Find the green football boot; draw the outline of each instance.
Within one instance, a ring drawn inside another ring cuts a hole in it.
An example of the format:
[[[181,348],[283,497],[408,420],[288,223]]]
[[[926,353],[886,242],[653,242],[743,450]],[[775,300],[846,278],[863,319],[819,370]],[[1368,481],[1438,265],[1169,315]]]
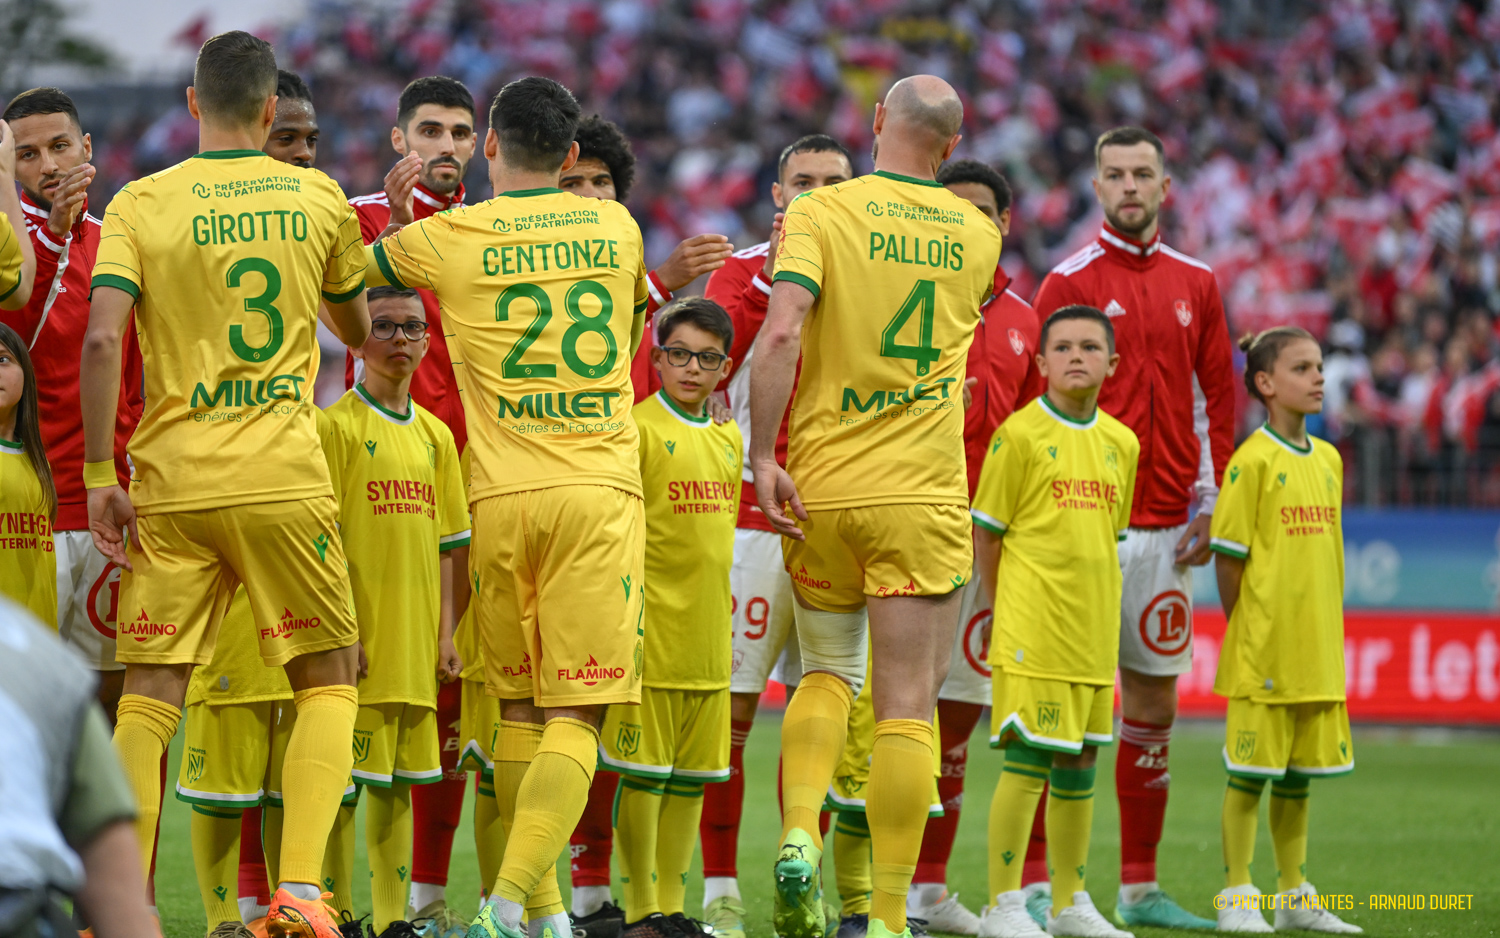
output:
[[[773,928],[778,938],[824,938],[826,921],[822,900],[820,867],[822,850],[814,844],[812,836],[801,828],[793,828],[785,838],[774,867]]]
[[[1214,930],[1218,927],[1215,921],[1197,916],[1184,909],[1165,892],[1155,888],[1137,902],[1129,904],[1118,898],[1114,917],[1115,922],[1123,927],[1142,926],[1177,929],[1193,929]]]
[[[525,931],[507,928],[502,922],[492,902],[486,902],[468,928],[466,938],[527,938]]]

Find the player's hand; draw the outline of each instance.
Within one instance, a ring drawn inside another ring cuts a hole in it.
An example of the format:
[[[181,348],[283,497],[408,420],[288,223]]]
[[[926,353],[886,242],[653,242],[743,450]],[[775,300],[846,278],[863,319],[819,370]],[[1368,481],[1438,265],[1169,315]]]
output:
[[[0,175],[13,183],[15,172],[15,135],[6,121],[0,120]]]
[[[964,410],[969,409],[973,403],[973,388],[977,385],[978,377],[969,377],[965,379],[962,392]]]
[[[91,538],[97,550],[114,564],[128,571],[133,569],[126,552],[126,536],[127,532],[132,543],[140,544],[135,511],[127,493],[121,486],[115,486],[87,489],[87,506]]]
[[[1175,549],[1175,563],[1193,566],[1202,566],[1208,563],[1211,555],[1210,546],[1211,514],[1200,513],[1189,522]]]
[[[779,534],[798,540],[805,540],[804,533],[787,514],[783,506],[788,504],[797,520],[807,521],[809,516],[800,499],[795,483],[787,472],[773,460],[754,465],[754,482],[758,505]]]
[[[735,248],[723,234],[701,234],[682,241],[663,264],[656,269],[656,274],[662,285],[669,293],[686,286],[702,275],[722,267]]]
[[[463,663],[451,638],[443,638],[439,640],[437,671],[437,676],[441,683],[450,683],[458,679],[463,668]]]
[[[410,153],[395,164],[384,179],[384,190],[389,203],[391,224],[405,226],[414,222],[413,195],[415,186],[420,176],[422,165],[421,157],[415,153]]]
[[[47,222],[48,231],[56,238],[65,238],[79,217],[86,200],[88,187],[97,173],[93,165],[84,163],[72,169],[65,175],[54,196]]]
[[[722,425],[733,419],[733,415],[729,407],[715,396],[709,396],[706,401],[707,412],[714,425]]]
[[[768,240],[768,251],[762,270],[763,275],[768,279],[772,277],[784,223],[785,213],[779,211],[774,217]]]
[[[367,677],[369,672],[368,658],[364,649],[362,641],[357,641],[355,645],[357,653],[357,666],[358,676],[361,678]]]

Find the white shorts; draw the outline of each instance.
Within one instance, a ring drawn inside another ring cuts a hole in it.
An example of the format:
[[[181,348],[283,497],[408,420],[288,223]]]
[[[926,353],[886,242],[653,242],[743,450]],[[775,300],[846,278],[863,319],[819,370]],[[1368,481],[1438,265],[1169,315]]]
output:
[[[55,531],[54,537],[58,582],[58,624],[60,637],[81,655],[86,664],[98,671],[123,670],[124,666],[116,662],[116,619],[119,603],[120,569],[106,559],[94,546],[89,531]]]
[[[730,573],[733,608],[732,667],[730,689],[732,693],[760,693],[765,690],[769,676],[794,632],[792,582],[785,568],[780,535],[770,532],[741,528],[736,530],[733,561]]]
[[[1192,671],[1192,590],[1190,569],[1186,566],[1174,563],[1175,549],[1186,528],[1186,524],[1172,528],[1158,529],[1129,528],[1118,549],[1123,579],[1119,664],[1121,668],[1152,676],[1182,675]]]
[[[987,631],[993,616],[980,583],[977,566],[974,575],[963,588],[960,617],[948,674],[939,692],[939,699],[987,706],[991,705],[991,670],[987,660],[989,646]]]

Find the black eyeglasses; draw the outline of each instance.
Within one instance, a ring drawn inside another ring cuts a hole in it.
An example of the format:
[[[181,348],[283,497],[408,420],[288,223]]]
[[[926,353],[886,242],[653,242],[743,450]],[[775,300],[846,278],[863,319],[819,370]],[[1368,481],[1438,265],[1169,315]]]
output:
[[[662,349],[666,355],[668,362],[675,367],[685,367],[691,361],[696,358],[701,368],[707,371],[716,371],[728,357],[722,353],[711,351],[695,352],[679,347],[663,347]]]
[[[372,320],[371,329],[372,336],[379,340],[389,340],[394,336],[398,328],[403,332],[408,341],[419,341],[425,334],[428,327],[426,322],[414,320],[398,324],[394,321],[383,319]]]

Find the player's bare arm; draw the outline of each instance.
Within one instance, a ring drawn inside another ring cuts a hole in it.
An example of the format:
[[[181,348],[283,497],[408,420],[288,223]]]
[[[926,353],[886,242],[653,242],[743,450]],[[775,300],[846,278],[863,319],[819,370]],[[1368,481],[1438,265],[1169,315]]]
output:
[[[1245,560],[1217,552],[1214,556],[1216,579],[1221,602],[1226,620],[1232,617],[1233,611],[1238,602],[1241,584],[1245,568]]]
[[[694,236],[680,242],[666,261],[657,268],[655,272],[663,287],[669,292],[674,292],[688,285],[699,277],[722,267],[735,250],[734,246],[725,235],[708,233]]]
[[[1003,552],[1003,537],[999,534],[976,524],[973,528],[973,540],[976,562],[980,577],[981,587],[988,602],[993,610],[997,591],[998,566]]]
[[[89,323],[81,353],[79,382],[85,444],[85,463],[114,463],[114,434],[120,387],[123,338],[135,300],[127,291],[100,285],[92,293]],[[133,569],[125,552],[125,535],[127,528],[135,539],[135,511],[125,490],[117,484],[88,490],[89,529],[95,547],[112,562],[128,571]]]
[[[14,290],[4,300],[0,300],[0,309],[11,310],[22,308],[29,302],[34,284],[36,263],[34,251],[28,236],[24,217],[15,183],[15,133],[5,121],[0,121],[0,209],[8,218],[15,232],[22,259],[19,282]]]
[[[751,374],[751,446],[750,459],[759,507],[780,534],[804,541],[804,534],[782,508],[787,503],[797,519],[807,520],[808,516],[791,476],[775,460],[775,441],[792,393],[801,346],[802,325],[815,300],[813,294],[802,285],[783,280],[773,286],[765,322],[757,339]]]
[[[437,672],[438,678],[442,683],[449,683],[458,679],[463,667],[463,663],[455,647],[453,640],[455,625],[454,583],[453,576],[455,565],[452,551],[445,551],[440,556],[440,609]]]
[[[326,299],[320,308],[320,316],[325,309],[328,317],[322,320],[346,346],[353,348],[361,347],[368,337],[370,329],[370,318],[365,291],[361,292],[344,303],[335,303]],[[370,270],[375,270],[377,266],[371,265]]]

